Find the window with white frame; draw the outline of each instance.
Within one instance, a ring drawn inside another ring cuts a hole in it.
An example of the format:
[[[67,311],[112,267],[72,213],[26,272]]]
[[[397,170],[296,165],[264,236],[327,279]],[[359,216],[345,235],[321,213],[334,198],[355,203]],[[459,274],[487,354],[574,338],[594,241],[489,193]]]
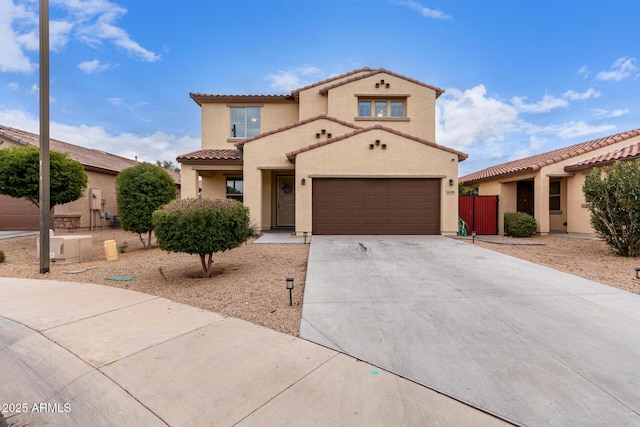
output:
[[[261,124],[260,111],[260,107],[230,107],[231,119],[231,127],[230,138],[249,138],[260,134]]]
[[[404,100],[366,99],[358,99],[358,117],[363,118],[406,118],[406,101]]]

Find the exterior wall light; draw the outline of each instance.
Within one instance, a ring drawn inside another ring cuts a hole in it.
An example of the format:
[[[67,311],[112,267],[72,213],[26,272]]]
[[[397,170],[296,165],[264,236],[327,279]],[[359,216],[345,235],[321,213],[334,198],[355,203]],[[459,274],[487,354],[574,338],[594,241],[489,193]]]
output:
[[[306,185],[306,180],[307,179],[303,178],[301,180],[301,185],[304,185],[302,186]]]
[[[290,306],[292,306],[292,291],[294,287],[294,278],[287,278],[286,281],[286,287],[289,291],[290,299]]]
[[[453,179],[449,179],[449,184],[450,186],[454,186],[454,181]]]

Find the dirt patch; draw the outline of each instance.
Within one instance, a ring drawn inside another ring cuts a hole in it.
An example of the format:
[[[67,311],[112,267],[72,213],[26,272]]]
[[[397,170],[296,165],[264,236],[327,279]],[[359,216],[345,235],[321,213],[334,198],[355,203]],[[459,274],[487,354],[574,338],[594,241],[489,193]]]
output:
[[[88,232],[79,232],[73,234],[91,234],[93,238],[93,260],[66,264],[52,262],[49,274],[39,274],[38,256],[36,252],[36,235],[0,240],[0,249],[5,253],[6,261],[0,265],[0,276],[93,283],[129,289],[163,297],[175,301],[245,320],[298,337],[309,246],[300,244],[253,244],[253,239],[240,247],[214,256],[214,278],[202,279],[199,256],[165,252],[154,246],[150,249],[143,249],[137,234],[131,233],[119,229]],[[127,241],[126,253],[119,254],[118,261],[105,261],[104,240],[116,240],[118,247]],[[293,306],[289,306],[289,293],[284,282],[287,277],[294,277]],[[137,276],[135,280],[125,281],[106,280],[106,276],[125,275]],[[69,271],[87,270],[76,274],[69,274]]]

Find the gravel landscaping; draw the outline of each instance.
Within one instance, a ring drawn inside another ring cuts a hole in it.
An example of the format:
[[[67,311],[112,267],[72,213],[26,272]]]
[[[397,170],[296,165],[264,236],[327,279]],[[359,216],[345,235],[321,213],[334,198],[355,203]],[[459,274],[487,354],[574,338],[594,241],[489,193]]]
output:
[[[295,244],[253,244],[253,239],[240,247],[214,256],[214,278],[202,279],[199,256],[164,252],[157,248],[143,249],[137,234],[108,229],[74,234],[91,234],[93,238],[93,260],[73,263],[52,263],[50,273],[41,276],[37,259],[35,235],[0,240],[0,249],[5,253],[6,261],[0,264],[0,276],[85,282],[125,288],[159,296],[175,301],[245,320],[296,336],[299,330],[309,245]],[[640,294],[640,280],[635,278],[635,267],[640,267],[638,258],[624,258],[613,255],[603,241],[550,235],[529,237],[525,241],[538,245],[513,245],[476,241],[476,245],[544,265],[631,292]],[[127,241],[126,251],[115,261],[105,261],[104,240],[116,240],[118,247]],[[294,277],[293,306],[289,306],[289,294],[284,283],[287,277]],[[125,275],[136,276],[135,280],[125,281],[106,280],[106,276]],[[87,270],[74,275],[69,272]]]

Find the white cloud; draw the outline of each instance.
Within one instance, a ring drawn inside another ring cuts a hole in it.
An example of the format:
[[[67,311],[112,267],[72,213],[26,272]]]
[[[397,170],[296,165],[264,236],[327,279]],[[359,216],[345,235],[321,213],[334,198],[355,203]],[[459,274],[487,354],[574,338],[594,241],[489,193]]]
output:
[[[602,71],[596,74],[595,79],[603,81],[620,81],[629,78],[634,72],[638,70],[636,63],[637,62],[635,57],[630,58],[626,57],[621,57],[616,60],[609,71]]]
[[[404,6],[409,8],[417,12],[424,17],[428,18],[439,19],[451,19],[451,16],[446,14],[438,9],[431,9],[426,7],[415,1],[407,0],[393,0],[392,3],[398,5]]]
[[[317,81],[323,79],[324,75],[323,71],[318,68],[310,66],[301,66],[289,70],[279,71],[265,76],[265,79],[270,82],[270,87],[275,90],[283,92],[288,92],[300,88]]]
[[[585,79],[589,77],[591,74],[590,70],[588,69],[587,65],[585,65],[578,70],[578,74],[582,75]]]
[[[604,124],[598,125],[591,125],[583,121],[571,121],[557,125],[552,125],[541,128],[540,132],[556,135],[562,138],[573,138],[599,134],[603,134],[612,130],[615,129],[615,125]]]
[[[80,70],[88,74],[100,72],[111,68],[110,64],[102,64],[99,60],[95,59],[91,61],[86,61],[79,64],[78,66]]]
[[[34,28],[37,28],[37,14],[26,10],[24,6],[20,5],[15,5],[12,0],[0,0],[0,41],[0,72],[29,72],[33,71],[34,67],[24,50],[32,50],[37,49],[37,45],[33,47],[30,34],[34,32]],[[22,25],[14,25],[14,21],[19,21]]]
[[[170,160],[174,162],[178,155],[200,149],[200,139],[185,135],[174,135],[159,131],[149,134],[142,134],[124,133],[117,135],[110,134],[100,127],[82,125],[75,126],[52,122],[50,128],[50,134],[52,138],[89,148],[93,148],[132,159],[138,156],[138,160],[152,162],[159,160]],[[20,129],[37,134],[39,130],[39,120],[25,110],[0,110],[0,124]]]
[[[591,110],[594,116],[598,118],[613,118],[620,117],[629,113],[630,109],[624,109],[608,110],[597,108],[595,108]]]
[[[67,13],[65,17],[49,21],[50,39],[50,49],[55,52],[60,51],[74,38],[95,48],[106,42],[111,43],[137,59],[150,62],[158,61],[160,56],[140,45],[122,28],[116,25],[117,20],[127,13],[126,9],[107,0],[51,0],[51,8],[58,8]],[[0,72],[31,72],[36,68],[29,57],[32,52],[37,52],[39,48],[39,39],[38,2],[33,0],[0,0],[0,68]]]
[[[486,97],[486,89],[484,85],[479,85],[463,92],[457,89],[449,89],[439,100],[439,105],[436,110],[436,124],[437,142],[452,147],[460,149],[465,149],[480,141],[484,143],[503,140],[506,136],[523,129],[523,122],[519,119],[517,110],[512,106],[490,97]]]
[[[15,91],[19,88],[19,84],[16,82],[12,82],[7,85],[7,86],[11,91]]]
[[[545,94],[542,100],[534,103],[526,103],[527,97],[514,97],[511,101],[513,105],[519,112],[530,113],[545,113],[557,108],[563,108],[568,106],[570,104],[564,99],[555,97],[551,95]]]
[[[563,98],[567,99],[576,100],[585,100],[591,98],[598,98],[601,94],[592,88],[589,88],[588,90],[582,93],[578,93],[572,90],[569,90],[563,94]]]

